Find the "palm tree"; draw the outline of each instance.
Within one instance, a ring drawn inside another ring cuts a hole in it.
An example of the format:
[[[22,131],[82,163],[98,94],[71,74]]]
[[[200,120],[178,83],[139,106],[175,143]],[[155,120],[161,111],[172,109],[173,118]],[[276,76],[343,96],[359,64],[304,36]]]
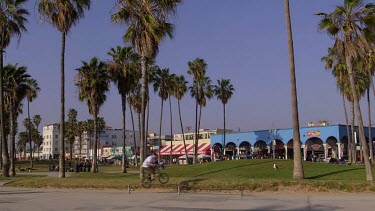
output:
[[[38,94],[39,91],[40,93],[40,89],[38,83],[35,79],[28,79],[27,82],[27,92],[26,90],[27,100],[28,116],[28,120],[31,121],[30,114],[30,108],[29,104],[33,101],[33,99],[37,98]],[[32,149],[31,140],[31,128],[27,128],[28,130],[29,135],[29,139],[30,149]],[[33,162],[32,153],[30,153],[30,168],[33,168]],[[32,125],[30,121],[28,125],[29,127]]]
[[[10,145],[10,176],[16,176],[15,167],[15,138],[17,131],[17,118],[20,113],[22,113],[22,101],[26,96],[27,84],[27,80],[31,77],[27,73],[27,68],[23,66],[19,67],[16,65],[12,65],[10,64],[3,68],[4,74],[3,72],[4,82],[4,94],[5,106],[9,114],[9,123]]]
[[[160,68],[155,72],[154,79],[154,83],[153,88],[154,86],[154,91],[157,92],[161,100],[161,106],[160,121],[159,140],[159,149],[161,149],[161,136],[162,124],[163,110],[164,100],[165,102],[168,98],[169,94],[170,78],[171,76],[168,68],[160,69]],[[160,162],[160,152],[158,155],[158,159]],[[171,143],[171,147],[172,149],[172,145]]]
[[[87,157],[89,157],[92,155],[89,153],[91,149],[91,153],[93,149],[93,147],[91,137],[92,131],[93,133],[94,125],[94,121],[91,119],[87,119],[89,120],[85,121],[83,127],[86,132],[88,138],[87,149]]]
[[[201,118],[202,108],[206,106],[207,102],[207,99],[211,99],[212,98],[214,93],[213,88],[212,84],[211,86],[211,81],[209,77],[203,77],[202,80],[199,81],[199,89],[197,99],[198,97],[199,111],[198,132],[197,134],[198,139],[197,139],[198,141],[200,136],[199,131],[201,123]],[[193,96],[192,94],[193,98],[194,92],[192,92]]]
[[[193,163],[197,163],[197,159],[198,141],[198,129],[199,131],[198,124],[198,106],[199,102],[198,93],[197,95],[199,88],[199,81],[201,81],[205,76],[207,66],[206,62],[203,59],[197,58],[193,61],[189,61],[188,64],[189,68],[187,72],[189,75],[193,75],[193,79],[194,79],[192,87],[191,92],[195,97],[196,103],[195,113],[196,117],[195,126],[195,133],[194,152],[194,156]],[[193,94],[196,93],[195,95]]]
[[[36,126],[37,132],[37,137],[36,142],[38,153],[38,158],[39,156],[39,146],[40,148],[42,141],[43,143],[42,138],[40,141],[39,139],[40,135],[39,137],[39,130],[38,128],[42,120],[41,116],[39,115],[34,115],[33,120],[34,125]]]
[[[125,42],[131,42],[133,47],[141,57],[142,87],[142,98],[141,121],[141,137],[140,146],[141,150],[140,161],[143,162],[144,156],[144,144],[146,140],[145,121],[146,96],[148,83],[147,80],[147,61],[155,58],[159,48],[160,43],[166,35],[172,38],[173,24],[169,23],[167,20],[175,14],[177,5],[182,2],[179,0],[165,0],[161,1],[157,0],[144,0],[140,1],[126,0],[118,0],[117,3],[118,11],[112,15],[112,22],[117,23],[125,23],[128,27],[124,37]]]
[[[75,141],[75,137],[78,135],[77,120],[77,110],[70,108],[68,112],[68,120],[66,123],[66,133],[65,133],[67,141],[69,145],[70,153],[70,160],[69,164],[71,169],[72,160],[73,156],[73,145]]]
[[[293,41],[291,23],[290,17],[289,0],[284,0],[285,11],[286,23],[286,27],[288,39],[289,58],[290,68],[291,95],[292,112],[293,130],[293,142],[294,160],[294,164],[293,179],[304,179],[304,173],[301,154],[300,138],[299,127],[298,108],[297,95],[296,82],[295,71],[294,56]]]
[[[4,111],[3,74],[3,64],[4,66],[3,57],[6,48],[10,43],[12,37],[16,36],[19,40],[23,31],[27,31],[25,27],[26,20],[25,16],[29,14],[28,11],[23,8],[22,7],[25,0],[0,0],[0,21],[1,19],[0,28],[0,122],[3,123],[5,119],[4,118]],[[6,140],[5,133],[4,124],[0,124],[1,143],[0,146],[0,166],[2,169],[2,175],[5,177],[9,177],[9,162],[8,145]]]
[[[77,24],[80,19],[84,17],[84,10],[90,8],[91,0],[39,0],[38,8],[42,21],[45,20],[49,22],[61,32],[62,39],[61,46],[61,68],[60,72],[61,76],[60,78],[61,88],[61,99],[60,122],[60,133],[59,146],[60,150],[59,165],[59,177],[64,179],[65,175],[65,148],[64,144],[65,130],[64,126],[65,124],[65,75],[64,71],[65,51],[65,42],[66,36],[72,27]]]
[[[343,58],[342,58],[335,52],[333,48],[328,48],[328,55],[325,56],[321,58],[321,61],[325,62],[325,69],[328,70],[332,70],[332,75],[336,78],[337,82],[337,87],[338,89],[341,93],[344,110],[345,116],[347,133],[348,137],[348,163],[352,163],[352,137],[350,132],[348,116],[346,107],[345,98],[346,97],[351,103],[352,101],[352,96],[347,81],[347,73],[346,66],[344,63]],[[353,124],[352,127],[353,129]]]
[[[138,55],[133,53],[132,47],[123,47],[117,46],[117,49],[112,48],[108,54],[112,57],[112,62],[109,63],[109,67],[111,79],[117,86],[120,95],[121,95],[122,107],[123,145],[122,168],[122,173],[127,173],[126,168],[126,154],[125,150],[126,146],[126,97],[132,87],[130,81],[132,81],[131,77],[135,75],[129,71],[133,69],[138,59]]]
[[[17,145],[17,148],[20,153],[20,158],[22,158],[21,154],[22,152],[24,153],[23,158],[24,160],[26,156],[26,146],[28,139],[28,135],[26,131],[19,133]]]
[[[32,146],[31,141],[32,143],[31,131],[33,130],[34,126],[32,122],[29,118],[25,118],[22,123],[23,123],[24,128],[28,129],[27,130],[27,135],[29,146],[29,153],[30,153],[29,157],[31,160]]]
[[[168,98],[169,102],[170,118],[170,143],[171,147],[170,154],[170,164],[172,164],[172,152],[173,134],[173,124],[172,111],[171,96],[174,95],[175,89],[175,85],[177,78],[178,77],[174,74],[171,74],[168,79]]]
[[[366,58],[372,51],[372,46],[368,40],[369,36],[373,36],[371,31],[375,26],[375,4],[368,4],[364,5],[362,0],[349,0],[344,2],[344,6],[337,6],[335,10],[330,14],[324,13],[318,13],[322,18],[319,24],[319,29],[327,31],[328,35],[335,39],[335,46],[334,44],[335,51],[344,56],[348,72],[351,89],[356,91],[356,83],[353,69],[355,61],[361,58]],[[366,178],[369,182],[373,180],[371,169],[371,165],[369,161],[368,150],[364,132],[362,115],[357,92],[353,90],[354,103],[357,115],[358,124],[360,139],[363,149],[366,172]]]
[[[98,115],[101,107],[106,100],[106,94],[109,90],[109,76],[106,67],[105,63],[101,62],[96,58],[94,56],[89,63],[82,61],[83,65],[77,69],[78,73],[77,72],[75,83],[78,89],[79,101],[85,101],[89,109],[89,113],[93,115],[94,121],[94,152],[92,173],[96,173],[98,169],[97,166],[97,147],[98,141],[97,137],[98,129]]]
[[[219,85],[215,85],[214,90],[215,94],[217,97],[217,99],[221,100],[221,101],[223,105],[224,125],[224,142],[222,152],[224,152],[224,149],[226,145],[226,124],[225,118],[226,114],[225,110],[225,106],[235,90],[232,84],[230,84],[230,80],[228,79],[222,79],[217,81]]]
[[[178,105],[179,114],[180,122],[182,133],[183,141],[185,152],[186,159],[188,156],[186,145],[182,120],[182,118],[180,106],[180,101],[187,91],[187,85],[188,83],[183,75],[176,77],[176,78],[173,85],[175,89],[174,90],[173,94],[176,99],[177,99]],[[189,162],[186,163],[189,164]]]

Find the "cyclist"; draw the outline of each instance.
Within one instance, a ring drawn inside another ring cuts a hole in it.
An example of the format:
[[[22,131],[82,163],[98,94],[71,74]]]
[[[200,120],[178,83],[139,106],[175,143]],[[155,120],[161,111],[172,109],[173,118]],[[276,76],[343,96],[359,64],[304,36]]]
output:
[[[155,167],[159,166],[158,165],[157,154],[155,153],[147,157],[144,161],[142,165],[142,168],[147,171],[150,172],[151,177],[151,181],[153,181],[155,177]]]

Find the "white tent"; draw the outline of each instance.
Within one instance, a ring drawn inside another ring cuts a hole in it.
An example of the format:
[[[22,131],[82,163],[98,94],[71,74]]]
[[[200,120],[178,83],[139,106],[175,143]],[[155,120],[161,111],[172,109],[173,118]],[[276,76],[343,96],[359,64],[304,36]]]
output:
[[[183,155],[178,158],[178,159],[182,160],[186,160],[186,155]],[[190,155],[189,153],[188,158],[193,158],[193,155]]]

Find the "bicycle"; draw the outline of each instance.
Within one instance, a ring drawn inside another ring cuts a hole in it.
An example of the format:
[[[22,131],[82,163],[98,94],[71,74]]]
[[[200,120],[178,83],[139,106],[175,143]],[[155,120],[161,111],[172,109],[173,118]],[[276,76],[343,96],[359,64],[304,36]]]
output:
[[[169,180],[169,175],[167,173],[163,172],[160,171],[160,168],[163,168],[164,170],[164,166],[163,164],[161,165],[156,167],[155,170],[155,177],[157,177],[159,182],[162,184],[164,184],[168,182]],[[147,189],[150,188],[153,181],[151,181],[151,173],[149,172],[147,172],[147,174],[142,180],[142,186]]]

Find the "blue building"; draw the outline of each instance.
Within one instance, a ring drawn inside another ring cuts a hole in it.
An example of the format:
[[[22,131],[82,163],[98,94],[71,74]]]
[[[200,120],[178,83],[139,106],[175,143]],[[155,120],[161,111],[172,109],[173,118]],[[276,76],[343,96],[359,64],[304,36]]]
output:
[[[223,154],[231,158],[247,158],[249,157],[262,158],[293,159],[293,131],[290,127],[289,129],[280,129],[264,130],[249,132],[243,132],[226,134],[226,138],[225,149]],[[348,138],[346,125],[330,125],[328,126],[324,126],[306,127],[300,128],[301,150],[303,154],[304,160],[310,159],[314,155],[321,158],[331,157],[340,159],[348,154]],[[211,135],[211,145],[212,153],[221,153],[221,150],[224,145],[224,134],[218,134],[214,135]],[[358,151],[359,149],[360,140],[359,138],[358,127],[355,127],[355,141]],[[368,127],[364,127],[367,143],[369,143],[369,132]],[[375,141],[375,129],[372,127],[371,141]]]

